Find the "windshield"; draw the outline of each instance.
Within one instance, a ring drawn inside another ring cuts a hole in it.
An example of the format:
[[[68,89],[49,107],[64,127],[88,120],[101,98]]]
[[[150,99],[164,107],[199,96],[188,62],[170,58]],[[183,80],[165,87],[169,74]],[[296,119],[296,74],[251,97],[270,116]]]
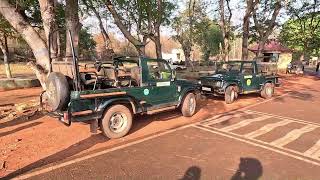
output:
[[[219,73],[231,72],[235,73],[239,73],[240,71],[241,66],[241,62],[224,62],[226,63],[222,63],[218,65],[217,64],[217,68],[216,72]]]

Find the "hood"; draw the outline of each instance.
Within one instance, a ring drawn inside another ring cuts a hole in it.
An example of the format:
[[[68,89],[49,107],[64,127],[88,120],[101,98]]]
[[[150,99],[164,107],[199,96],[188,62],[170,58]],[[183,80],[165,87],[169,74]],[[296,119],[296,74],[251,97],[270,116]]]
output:
[[[183,86],[187,86],[198,87],[199,85],[197,82],[184,79],[177,79],[176,82],[177,85]]]
[[[236,76],[236,74],[228,73],[220,73],[212,75],[208,76],[206,76],[199,78],[202,80],[224,80],[232,78],[235,78]]]

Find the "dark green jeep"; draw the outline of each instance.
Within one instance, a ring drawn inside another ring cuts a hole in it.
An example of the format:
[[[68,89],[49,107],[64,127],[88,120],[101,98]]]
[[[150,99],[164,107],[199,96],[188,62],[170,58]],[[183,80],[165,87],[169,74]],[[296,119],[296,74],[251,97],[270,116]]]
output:
[[[200,82],[202,86],[202,92],[205,94],[212,94],[217,96],[221,96],[221,95],[225,97],[225,103],[229,104],[235,101],[239,94],[260,93],[263,98],[269,98],[273,96],[274,92],[274,87],[279,85],[278,76],[273,74],[268,75],[263,72],[259,71],[256,61],[229,61],[221,64],[216,70],[216,74],[209,76],[201,77]]]
[[[133,114],[152,114],[157,112],[179,108],[184,116],[189,117],[195,114],[197,94],[200,94],[200,85],[184,80],[177,80],[167,61],[159,59],[152,59],[141,57],[122,57],[114,58],[113,62],[105,63],[98,62],[79,66],[76,56],[71,65],[58,61],[52,62],[52,71],[49,75],[47,83],[47,89],[41,96],[41,106],[66,125],[70,126],[72,121],[91,122],[91,129],[94,133],[99,126],[103,134],[110,138],[120,138],[128,133],[132,125]],[[71,67],[72,73],[62,71],[65,66]]]

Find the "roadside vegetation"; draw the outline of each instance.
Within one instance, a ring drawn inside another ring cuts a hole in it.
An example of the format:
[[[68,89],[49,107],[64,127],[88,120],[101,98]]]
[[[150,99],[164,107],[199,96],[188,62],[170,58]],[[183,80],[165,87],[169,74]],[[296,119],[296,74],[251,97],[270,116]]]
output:
[[[0,5],[0,44],[2,64],[1,69],[1,75],[10,78],[15,74],[23,73],[23,71],[17,71],[13,64],[18,61],[26,62],[33,61],[37,63],[29,63],[40,81],[45,81],[49,66],[49,59],[48,48],[51,47],[51,56],[59,60],[70,61],[71,49],[67,31],[71,30],[76,51],[81,58],[87,60],[94,60],[99,59],[106,60],[118,55],[137,55],[162,58],[163,52],[170,52],[173,48],[182,49],[188,71],[192,70],[194,65],[193,61],[203,61],[218,60],[227,61],[231,59],[250,59],[248,48],[251,43],[259,44],[257,56],[261,56],[264,46],[271,38],[275,38],[294,50],[295,57],[301,57],[305,59],[319,56],[320,29],[319,0],[308,1],[302,0],[281,1],[277,0],[248,0],[244,1],[222,0],[203,1],[195,0],[185,0],[181,2],[166,0],[149,1],[141,0],[66,0],[62,1],[52,0],[29,0],[25,1],[7,0],[1,0]],[[52,33],[52,38],[49,45],[48,35]],[[58,27],[61,31],[55,31]]]

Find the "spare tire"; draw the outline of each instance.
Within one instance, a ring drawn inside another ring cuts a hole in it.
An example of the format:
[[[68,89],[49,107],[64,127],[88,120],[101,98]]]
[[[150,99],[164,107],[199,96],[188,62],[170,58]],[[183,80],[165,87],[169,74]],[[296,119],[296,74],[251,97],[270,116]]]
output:
[[[63,74],[57,72],[53,72],[49,74],[46,84],[47,90],[46,88],[46,93],[47,103],[51,111],[63,110],[63,109],[67,104],[69,101],[70,96],[70,92],[68,82],[66,78]]]

